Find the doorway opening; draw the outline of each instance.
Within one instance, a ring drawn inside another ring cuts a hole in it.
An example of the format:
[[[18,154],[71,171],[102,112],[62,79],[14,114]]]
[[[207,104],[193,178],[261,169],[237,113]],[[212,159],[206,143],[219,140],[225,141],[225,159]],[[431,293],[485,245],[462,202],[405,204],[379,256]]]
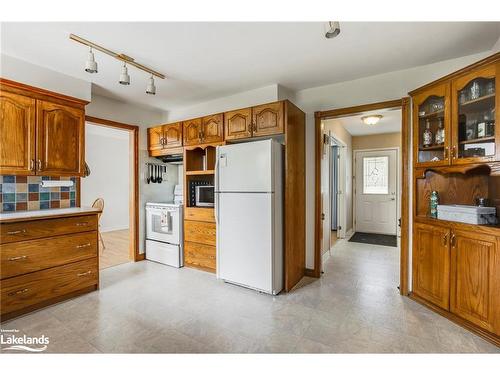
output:
[[[87,117],[85,125],[86,140],[85,149],[86,161],[90,174],[81,181],[81,202],[83,206],[93,206],[102,208],[102,213],[99,217],[99,268],[103,269],[138,260],[138,217],[136,197],[137,193],[137,139],[138,127],[117,123],[110,121]]]
[[[407,294],[408,276],[408,178],[407,171],[409,139],[408,118],[408,99],[404,99],[316,113],[316,210],[315,273],[318,278],[323,268],[323,262],[330,256],[356,257],[355,262],[380,260],[381,264],[392,271],[391,283],[399,287],[401,293]],[[378,125],[363,120],[368,116],[379,120]],[[351,254],[354,248],[358,251],[355,256]]]

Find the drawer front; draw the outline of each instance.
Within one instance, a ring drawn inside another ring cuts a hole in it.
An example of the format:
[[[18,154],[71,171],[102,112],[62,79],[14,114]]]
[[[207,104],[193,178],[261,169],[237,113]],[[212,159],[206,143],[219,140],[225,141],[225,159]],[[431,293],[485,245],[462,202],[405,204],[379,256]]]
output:
[[[21,276],[10,278],[2,281],[1,290],[1,314],[5,314],[11,312],[57,297],[88,287],[98,284],[98,267],[97,258],[93,258],[86,260],[62,266],[40,271]]]
[[[4,244],[0,245],[0,278],[2,279],[61,265],[98,256],[98,251],[97,232],[94,231],[49,238],[33,240]]]
[[[49,219],[44,219],[32,221],[9,223],[0,224],[0,243],[8,243],[34,239],[54,236],[58,235],[91,231],[96,231],[98,226],[97,219],[97,215],[88,215],[84,216],[79,216],[63,218]]]
[[[216,245],[216,227],[215,223],[192,221],[186,220],[184,223],[184,237],[186,241],[199,243],[214,246]]]
[[[189,207],[186,207],[184,211],[185,217],[186,220],[201,221],[215,223],[214,209],[212,208]]]
[[[215,246],[211,246],[198,243],[186,242],[184,244],[185,264],[192,265],[192,266],[206,268],[216,270],[216,250]]]

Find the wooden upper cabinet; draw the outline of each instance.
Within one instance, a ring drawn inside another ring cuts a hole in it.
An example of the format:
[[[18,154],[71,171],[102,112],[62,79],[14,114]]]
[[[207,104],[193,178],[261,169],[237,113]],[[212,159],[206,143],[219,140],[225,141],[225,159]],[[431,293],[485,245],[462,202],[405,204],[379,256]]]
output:
[[[216,114],[214,115],[206,116],[202,118],[202,143],[211,143],[220,142],[224,141],[224,133],[223,114]]]
[[[169,148],[178,147],[182,146],[183,139],[182,138],[182,125],[181,121],[176,123],[168,124],[163,126],[163,136],[165,148]]]
[[[468,231],[454,230],[453,234],[451,252],[452,275],[451,284],[451,311],[457,315],[462,317],[485,329],[498,335],[500,334],[500,254],[498,242],[498,237]]]
[[[0,91],[0,174],[10,174],[23,175],[34,174],[35,148],[35,113],[36,103],[35,99],[1,90]]]
[[[252,135],[252,107],[228,112],[224,113],[224,123],[225,139],[230,140],[246,138],[250,138]]]
[[[413,291],[416,295],[429,301],[444,309],[449,310],[450,262],[450,251],[449,247],[450,235],[450,229],[442,227],[418,223],[414,224],[413,260]]]
[[[183,121],[183,138],[184,142],[183,142],[185,146],[201,144],[202,119],[198,118],[187,121]]]
[[[252,123],[253,121],[253,136],[263,136],[281,134],[284,132],[284,102],[276,102],[257,106],[252,108],[253,116]]]
[[[39,100],[37,103],[37,123],[36,127],[37,135],[37,146],[36,150],[37,158],[37,174],[49,176],[80,176],[83,170],[84,152],[84,125],[85,117],[83,109],[76,108],[46,101]]]
[[[413,138],[414,162],[416,166],[440,166],[449,165],[451,159],[450,140],[451,136],[450,115],[450,86],[448,82],[443,84],[436,85],[417,95],[413,99]],[[444,139],[437,134],[444,134]]]
[[[157,150],[161,150],[163,147],[163,126],[156,126],[158,127],[148,128],[148,150],[150,151]]]
[[[498,109],[500,105],[500,95],[495,95],[500,83],[499,75],[500,69],[500,62],[467,73],[453,80],[451,84],[452,116],[452,124],[453,132],[452,145],[453,151],[452,164],[464,164],[495,161],[500,160],[500,127],[495,125],[499,123],[500,117]]]

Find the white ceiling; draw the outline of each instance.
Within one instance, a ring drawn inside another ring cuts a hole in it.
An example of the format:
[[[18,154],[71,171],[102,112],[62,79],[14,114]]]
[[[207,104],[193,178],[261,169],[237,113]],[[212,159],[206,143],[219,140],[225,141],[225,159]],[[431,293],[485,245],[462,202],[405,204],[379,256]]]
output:
[[[119,23],[113,22],[91,23],[1,23],[1,52],[76,77],[93,81],[93,93],[125,101],[165,110],[183,107],[219,97],[276,83],[293,90],[298,90],[426,64],[489,50],[500,37],[500,23],[462,22],[416,23],[341,23],[341,35],[333,40],[324,38],[324,22],[300,23],[277,22],[265,23],[186,23],[176,22]],[[147,75],[133,68],[129,69],[132,83],[129,87],[117,84],[121,63],[96,51],[96,59],[99,65],[99,74],[90,75],[83,70],[87,54],[86,47],[67,39],[71,32],[118,52],[125,53],[142,63],[167,75],[167,80],[157,80],[157,96],[145,95]]]
[[[401,131],[401,109],[382,109],[384,110],[368,111],[360,115],[344,117],[335,119],[335,123],[340,123],[345,129],[348,132],[353,136],[369,135],[376,134],[392,133]],[[367,125],[362,122],[361,117],[375,114],[383,116],[377,124],[373,125]]]

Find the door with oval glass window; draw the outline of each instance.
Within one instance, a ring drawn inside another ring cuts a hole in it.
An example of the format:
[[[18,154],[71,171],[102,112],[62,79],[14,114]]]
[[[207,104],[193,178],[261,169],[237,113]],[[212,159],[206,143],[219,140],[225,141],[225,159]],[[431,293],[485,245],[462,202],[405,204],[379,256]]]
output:
[[[397,234],[397,149],[388,149],[386,150],[364,151],[355,151],[355,231],[358,232],[384,234],[393,235]]]

